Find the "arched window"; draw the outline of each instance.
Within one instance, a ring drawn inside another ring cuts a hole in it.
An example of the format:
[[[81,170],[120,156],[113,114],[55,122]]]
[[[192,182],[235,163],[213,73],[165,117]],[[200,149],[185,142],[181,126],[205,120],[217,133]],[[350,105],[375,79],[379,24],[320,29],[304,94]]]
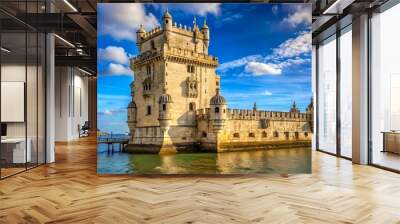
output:
[[[299,133],[297,132],[295,132],[295,138],[296,140],[299,139]]]
[[[149,65],[147,65],[146,68],[147,75],[151,75],[151,66]]]
[[[151,115],[151,106],[147,106],[147,115]]]
[[[187,65],[187,72],[190,73],[194,73],[195,71],[195,66],[193,65]]]
[[[235,138],[239,138],[240,137],[239,133],[234,133],[233,136]]]
[[[267,134],[264,130],[262,133],[262,137],[265,138],[267,137]]]
[[[165,111],[166,111],[166,104],[162,104],[162,110]]]
[[[289,132],[284,132],[286,140],[287,139],[289,139]]]
[[[253,137],[254,139],[255,135],[254,133],[253,133],[249,133],[249,137]]]
[[[194,111],[195,109],[195,104],[196,103],[192,102],[190,103],[189,104],[189,111]]]
[[[304,136],[307,137],[308,137],[308,132],[304,132]]]
[[[207,137],[207,133],[203,131],[202,133],[202,137],[206,138]]]
[[[215,113],[219,113],[219,107],[215,107]]]
[[[273,135],[275,136],[273,137],[277,137],[275,138],[279,137],[279,134],[276,130]]]
[[[155,47],[155,43],[153,39],[151,42],[151,48],[153,49],[157,49]]]

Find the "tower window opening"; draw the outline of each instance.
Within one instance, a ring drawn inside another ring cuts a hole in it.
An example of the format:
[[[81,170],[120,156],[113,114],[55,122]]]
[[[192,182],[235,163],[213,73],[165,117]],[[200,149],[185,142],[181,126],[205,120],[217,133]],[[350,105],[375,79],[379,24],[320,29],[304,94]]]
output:
[[[166,111],[166,104],[162,104],[162,110],[165,111]]]
[[[233,136],[235,138],[240,138],[240,137],[239,133],[234,133]]]
[[[219,107],[215,107],[215,113],[219,113]]]
[[[295,138],[296,140],[299,139],[299,133],[297,132],[295,132]]]
[[[147,115],[151,115],[151,106],[147,106]]]
[[[202,133],[202,137],[206,138],[207,137],[207,133],[203,131]]]
[[[154,40],[152,40],[151,43],[151,47],[153,50],[156,49]]]
[[[255,134],[253,133],[249,133],[249,137],[250,137],[254,138],[255,136]]]
[[[147,75],[151,75],[151,66],[149,65],[146,66]]]
[[[275,138],[279,137],[279,134],[276,130],[273,135],[275,136],[273,137],[277,137]]]
[[[284,132],[286,140],[287,139],[289,139],[289,132]]]
[[[304,135],[306,137],[308,137],[308,132],[305,132]]]
[[[195,109],[195,105],[192,101],[190,104],[189,102],[189,111],[194,111]]]
[[[264,130],[262,133],[262,137],[265,138],[267,137],[267,134]]]
[[[194,65],[187,65],[187,72],[190,73],[194,73],[195,69]]]

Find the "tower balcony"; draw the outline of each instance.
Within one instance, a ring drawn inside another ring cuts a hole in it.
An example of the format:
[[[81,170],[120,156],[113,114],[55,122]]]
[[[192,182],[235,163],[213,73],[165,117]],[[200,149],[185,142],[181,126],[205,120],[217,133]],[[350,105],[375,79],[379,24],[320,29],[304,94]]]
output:
[[[152,95],[152,91],[150,90],[143,90],[143,96],[148,97],[146,96],[151,96]]]

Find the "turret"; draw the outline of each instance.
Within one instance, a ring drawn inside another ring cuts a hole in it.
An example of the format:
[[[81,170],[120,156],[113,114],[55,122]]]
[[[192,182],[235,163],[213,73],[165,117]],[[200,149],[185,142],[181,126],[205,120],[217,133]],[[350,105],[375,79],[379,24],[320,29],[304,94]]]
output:
[[[204,20],[204,23],[202,28],[201,29],[202,34],[203,32],[204,37],[205,53],[208,53],[209,42],[210,38],[209,29],[206,23],[206,20]]]
[[[166,89],[164,89],[164,93],[160,95],[159,100],[159,118],[158,118],[160,125],[161,129],[164,131],[168,130],[171,118],[170,109],[171,109],[172,101],[172,97],[168,94],[166,93]]]
[[[311,96],[311,100],[310,103],[307,108],[306,111],[307,116],[310,128],[313,133],[313,129],[314,125],[313,126],[314,118],[314,110],[313,99]]]
[[[141,40],[143,39],[146,33],[145,28],[144,30],[143,24],[141,24],[139,29],[138,29],[136,33],[137,35],[137,46],[140,52],[140,50]]]
[[[136,105],[134,101],[131,101],[128,106],[127,110],[127,115],[128,125],[130,130],[134,129],[136,127],[137,117],[137,109]]]
[[[300,111],[297,106],[295,101],[293,101],[292,108],[290,110],[291,113],[300,113]]]
[[[164,15],[163,18],[163,28],[168,31],[171,31],[172,29],[173,20],[171,14],[167,11],[169,10],[167,10]]]
[[[129,129],[132,130],[136,127],[137,117],[137,109],[136,105],[134,101],[134,93],[133,89],[134,85],[134,81],[130,83],[131,93],[131,101],[128,105],[127,112],[127,118]]]
[[[224,97],[220,95],[220,91],[217,87],[216,94],[216,95],[211,98],[210,101],[210,119],[212,123],[214,131],[217,132],[223,129],[225,122],[227,118],[227,110],[226,101]]]

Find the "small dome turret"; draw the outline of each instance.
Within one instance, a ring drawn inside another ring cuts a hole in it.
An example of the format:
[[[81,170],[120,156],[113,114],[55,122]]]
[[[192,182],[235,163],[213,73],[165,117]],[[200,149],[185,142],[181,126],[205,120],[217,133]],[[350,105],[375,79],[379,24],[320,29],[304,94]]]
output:
[[[167,11],[169,10],[167,10],[164,15],[163,18],[163,28],[167,31],[171,31],[172,29],[173,20],[171,14]],[[167,39],[169,39],[168,36]]]
[[[224,97],[220,95],[220,90],[221,89],[217,88],[216,93],[216,95],[211,98],[210,101],[210,105],[226,105],[226,101]]]
[[[145,30],[143,24],[140,24],[140,27],[137,31],[137,33],[145,33]]]
[[[168,103],[172,103],[172,98],[169,94],[163,93],[164,94],[160,95],[159,99],[159,103],[162,104]]]
[[[133,101],[131,101],[128,106],[128,108],[137,108],[135,102]]]
[[[165,19],[172,19],[172,17],[168,10],[166,10],[163,17]]]
[[[207,23],[206,25],[206,20],[204,18],[204,21],[202,29],[209,29]]]

